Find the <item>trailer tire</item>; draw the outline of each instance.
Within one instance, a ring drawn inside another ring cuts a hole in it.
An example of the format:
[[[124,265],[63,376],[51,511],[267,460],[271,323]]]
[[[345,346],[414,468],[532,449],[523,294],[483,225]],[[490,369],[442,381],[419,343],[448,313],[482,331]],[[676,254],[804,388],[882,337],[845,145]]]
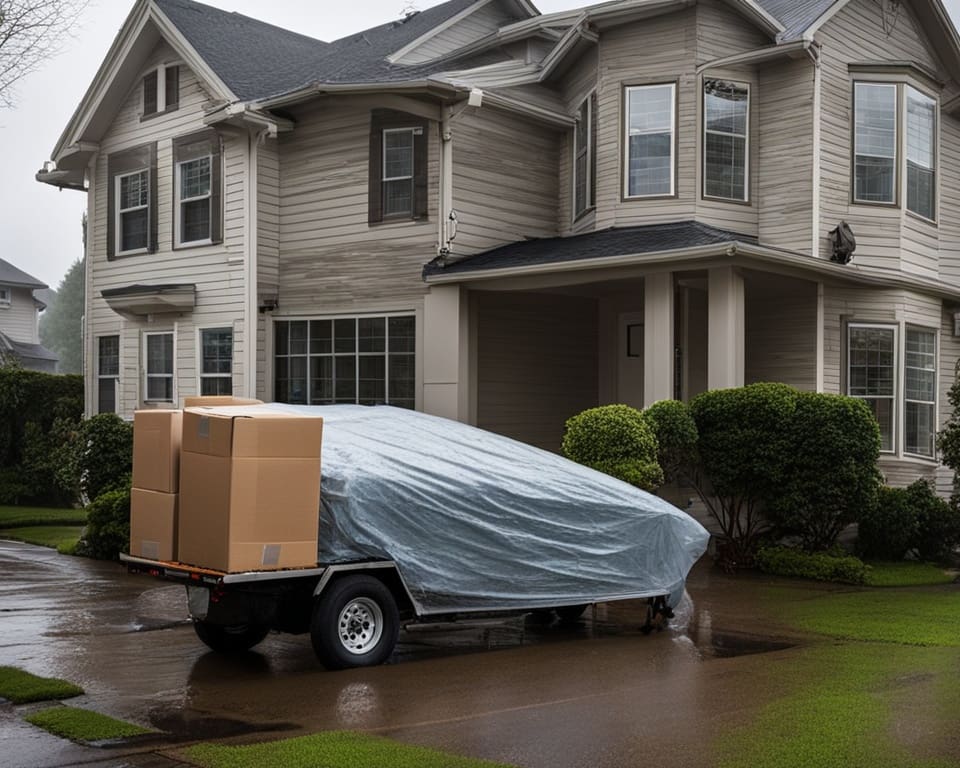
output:
[[[573,623],[579,620],[587,609],[588,604],[580,604],[578,605],[563,606],[555,609],[558,617],[561,623]]]
[[[193,619],[193,625],[198,638],[212,650],[225,655],[237,654],[248,650],[262,641],[270,631],[268,626],[256,624],[226,625],[215,624],[196,619]]]
[[[310,634],[316,656],[327,669],[333,670],[378,665],[387,660],[394,650],[399,633],[399,613],[393,594],[380,580],[368,575],[353,575],[339,578],[327,587],[314,606]]]

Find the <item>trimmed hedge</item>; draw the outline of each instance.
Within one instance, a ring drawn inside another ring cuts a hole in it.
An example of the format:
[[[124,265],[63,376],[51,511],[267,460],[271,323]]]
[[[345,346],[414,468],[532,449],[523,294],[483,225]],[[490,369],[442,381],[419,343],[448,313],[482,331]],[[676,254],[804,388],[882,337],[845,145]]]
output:
[[[88,522],[84,538],[77,549],[77,553],[99,559],[110,560],[118,559],[118,554],[128,548],[130,536],[130,489],[128,484],[125,488],[107,491],[99,496],[87,506]]]
[[[130,486],[129,477],[132,471],[133,425],[113,414],[98,414],[83,422],[80,428],[76,449],[73,453],[74,465],[73,472],[86,499],[95,500],[105,492]]]
[[[653,404],[643,411],[643,415],[652,429],[657,440],[658,448],[657,458],[664,475],[665,480],[669,482],[679,479],[688,473],[696,462],[698,434],[697,427],[688,407],[685,403],[675,400],[661,400]]]
[[[568,420],[562,442],[562,454],[572,460],[617,478],[646,490],[653,490],[663,483],[663,474],[657,460],[657,439],[641,412],[629,406],[619,404],[603,406],[586,410]]]
[[[960,511],[939,497],[930,483],[923,479],[919,479],[906,488],[881,488],[877,503],[868,514],[863,515],[859,523],[859,548],[865,557],[888,560],[899,560],[914,551],[920,559],[943,562],[949,559],[954,549],[960,542]]]
[[[786,547],[764,547],[757,552],[755,563],[761,571],[774,575],[862,585],[867,583],[869,570],[869,566],[857,557],[846,555],[837,555],[824,552],[812,553]]]

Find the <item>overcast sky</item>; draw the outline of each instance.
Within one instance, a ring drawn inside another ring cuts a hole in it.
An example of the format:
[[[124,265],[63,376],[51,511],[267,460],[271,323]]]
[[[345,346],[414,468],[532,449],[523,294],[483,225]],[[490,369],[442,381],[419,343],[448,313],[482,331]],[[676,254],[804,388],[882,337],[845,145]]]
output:
[[[16,108],[0,111],[0,144],[4,163],[0,176],[0,257],[56,288],[70,264],[82,256],[81,218],[85,205],[85,194],[68,190],[62,191],[34,180],[34,174],[48,158],[58,138],[96,72],[113,39],[133,4],[133,0],[91,0],[73,37],[65,40],[61,53],[20,84]],[[411,6],[421,10],[438,4],[438,0],[358,0],[334,3],[330,0],[282,0],[265,4],[260,0],[205,0],[208,4],[254,17],[322,40],[330,40],[398,18]],[[592,4],[587,0],[533,0],[540,10],[546,13]],[[960,0],[946,2],[952,17],[957,20]]]

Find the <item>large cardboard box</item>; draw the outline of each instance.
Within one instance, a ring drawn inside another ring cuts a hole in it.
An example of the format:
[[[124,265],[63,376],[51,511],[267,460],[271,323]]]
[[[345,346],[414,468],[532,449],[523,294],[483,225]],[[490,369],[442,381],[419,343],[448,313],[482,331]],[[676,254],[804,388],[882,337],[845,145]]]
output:
[[[232,396],[192,396],[184,398],[184,408],[197,407],[222,406],[233,406],[254,405],[263,404],[263,401],[257,399],[236,397]]]
[[[250,407],[191,409],[184,412],[178,545],[178,556],[181,562],[230,572],[314,566],[317,555],[321,462],[322,419],[272,412]]]
[[[177,560],[177,528],[178,494],[153,491],[134,487],[131,492],[130,554],[154,560],[173,561]]]
[[[175,410],[158,410],[137,410],[134,415],[133,471],[132,484],[136,488],[174,494],[178,491],[179,471],[179,458],[182,428],[182,412]]]

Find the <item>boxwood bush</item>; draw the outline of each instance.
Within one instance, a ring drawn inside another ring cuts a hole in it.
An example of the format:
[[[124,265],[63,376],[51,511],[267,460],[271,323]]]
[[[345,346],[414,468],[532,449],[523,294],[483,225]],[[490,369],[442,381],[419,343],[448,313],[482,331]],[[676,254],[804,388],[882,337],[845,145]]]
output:
[[[653,490],[663,483],[663,474],[657,460],[658,447],[656,437],[641,412],[629,406],[618,404],[588,409],[567,420],[562,443],[562,454],[572,460],[615,477],[645,490]]]
[[[98,559],[115,560],[121,551],[126,551],[129,545],[130,531],[130,489],[128,475],[126,486],[103,493],[87,506],[88,519],[87,526],[83,539],[77,549],[77,553]]]
[[[781,576],[854,584],[866,584],[870,567],[857,557],[826,552],[810,553],[797,549],[777,546],[760,548],[756,556],[756,565],[763,572]]]
[[[689,474],[696,462],[698,433],[696,424],[686,403],[675,400],[662,400],[653,404],[643,411],[643,415],[652,429],[657,440],[658,448],[657,458],[664,475],[665,481],[670,482],[681,479]]]
[[[129,486],[129,476],[132,470],[133,426],[114,414],[98,414],[83,422],[80,428],[76,449],[73,455],[74,462],[73,473],[78,479],[80,489],[87,500],[95,500],[106,491]]]
[[[882,488],[876,505],[860,518],[858,547],[864,556],[875,559],[900,560],[911,552],[923,560],[944,561],[949,559],[953,550],[960,542],[960,512],[938,496],[930,483],[921,478],[905,488]]]

